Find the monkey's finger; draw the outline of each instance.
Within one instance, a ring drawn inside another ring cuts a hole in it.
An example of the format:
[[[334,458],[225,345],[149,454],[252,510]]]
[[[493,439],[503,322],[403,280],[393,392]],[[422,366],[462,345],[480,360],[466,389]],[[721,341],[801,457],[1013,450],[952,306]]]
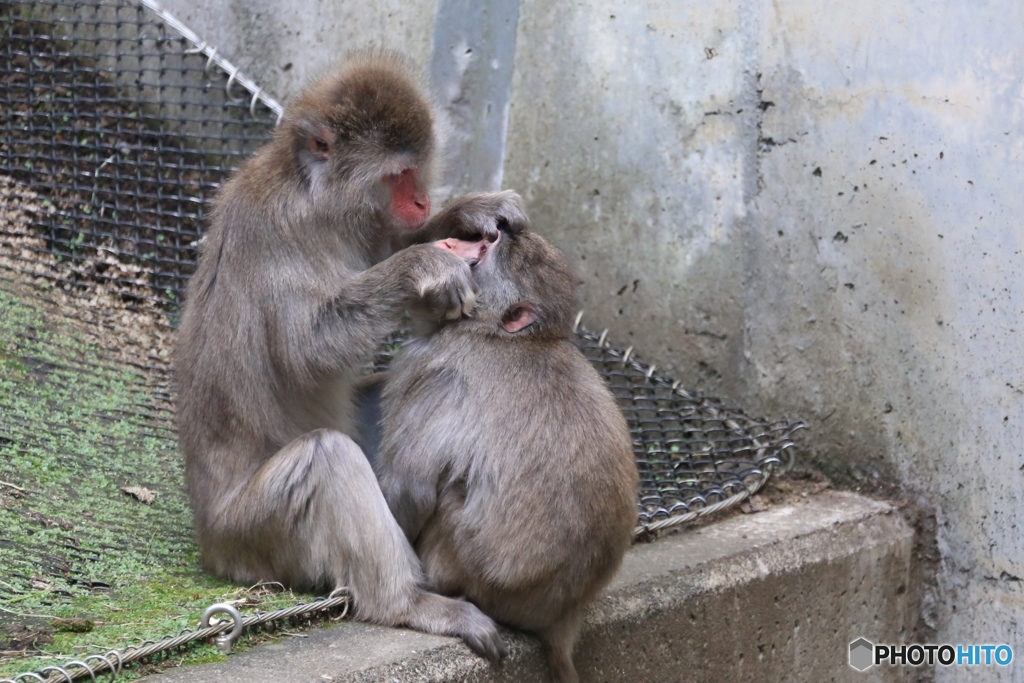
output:
[[[461,296],[462,302],[461,311],[461,315],[469,315],[475,307],[476,299],[476,293],[472,287],[462,292]]]
[[[506,191],[501,193],[502,201],[496,213],[498,230],[506,230],[514,234],[521,233],[529,227],[529,219],[524,209],[521,196],[513,191]]]
[[[462,305],[454,285],[450,282],[441,281],[433,283],[424,283],[419,286],[418,291],[420,305],[433,317],[439,319],[454,320],[461,316]]]
[[[500,230],[498,222],[493,220],[485,220],[479,225],[479,230],[484,240],[488,243],[492,243],[498,240],[500,236]]]
[[[523,206],[522,198],[515,191],[508,190],[499,192],[487,192],[468,195],[460,200],[457,210],[460,225],[455,229],[452,236],[460,237],[464,239],[482,239],[492,243],[498,239],[502,230],[518,233],[528,228],[529,222]]]
[[[468,209],[463,217],[464,223],[462,227],[463,238],[476,241],[481,239],[487,243],[494,243],[500,235],[497,223],[497,208],[482,201]]]
[[[499,662],[507,656],[508,650],[503,640],[496,630],[491,630],[490,632],[480,633],[471,633],[463,634],[464,641],[473,651],[482,656],[495,663]]]
[[[475,306],[476,300],[476,296],[470,287],[459,288],[456,294],[451,298],[452,305],[446,312],[444,317],[448,320],[456,320],[471,313]]]
[[[444,303],[443,310],[445,319],[450,321],[457,320],[462,317],[463,311],[463,300],[462,289],[458,283],[451,283],[444,295]]]

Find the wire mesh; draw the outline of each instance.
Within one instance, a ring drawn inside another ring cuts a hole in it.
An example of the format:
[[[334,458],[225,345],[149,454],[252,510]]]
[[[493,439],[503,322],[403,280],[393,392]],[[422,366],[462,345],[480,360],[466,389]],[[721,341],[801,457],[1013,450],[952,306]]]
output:
[[[195,45],[170,28],[152,11],[131,0],[69,1],[0,2],[0,173],[9,199],[37,200],[28,225],[4,226],[0,238],[11,265],[71,287],[86,287],[96,281],[111,286],[127,301],[137,306],[156,304],[173,311],[196,259],[196,245],[209,201],[228,170],[266,140],[278,117],[268,97],[260,98],[232,83],[234,75],[213,64]],[[49,264],[56,260],[58,266],[39,271],[37,259]]]
[[[51,454],[69,486],[89,487],[89,477],[103,470],[94,460],[97,452],[121,454],[147,449],[157,454],[158,476],[175,490],[178,517],[164,515],[150,527],[140,527],[138,519],[108,515],[75,519],[74,532],[61,536],[61,504],[73,507],[77,498],[49,497],[33,513],[52,533],[35,541],[0,539],[0,600],[44,589],[57,601],[111,582],[97,572],[98,558],[130,550],[142,528],[172,540],[160,547],[175,554],[194,552],[174,449],[173,405],[167,344],[213,196],[228,172],[269,137],[281,107],[149,0],[0,1],[0,309],[12,323],[0,330],[0,358],[18,361],[16,373],[0,362],[0,442],[0,485],[36,481],[36,473],[18,468],[37,454]],[[737,503],[761,487],[773,469],[785,463],[800,421],[759,421],[710,397],[695,395],[594,332],[579,327],[574,340],[607,381],[630,425],[641,483],[636,534],[639,538]],[[13,321],[14,300],[69,319],[77,333],[69,336],[50,323]],[[74,396],[125,392],[125,401],[71,410],[64,404]],[[373,365],[384,368],[403,339],[398,333],[382,345]],[[128,425],[126,432],[110,431],[113,424]]]

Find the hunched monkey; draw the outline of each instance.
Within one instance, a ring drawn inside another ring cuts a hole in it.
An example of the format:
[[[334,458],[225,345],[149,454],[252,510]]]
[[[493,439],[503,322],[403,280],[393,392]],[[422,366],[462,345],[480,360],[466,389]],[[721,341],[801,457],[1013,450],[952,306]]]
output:
[[[465,596],[497,621],[538,634],[544,646],[555,682],[577,681],[572,655],[584,607],[612,577],[630,544],[637,517],[636,499],[638,479],[628,426],[607,386],[570,339],[574,307],[574,278],[561,252],[536,234],[504,232],[496,243],[481,245],[484,252],[472,270],[480,291],[473,315],[409,342],[392,363],[382,394],[383,429],[378,471],[386,501],[418,553],[431,586],[443,594]]]
[[[411,244],[453,235],[497,237],[498,223],[514,231],[526,223],[518,196],[511,192],[467,195],[430,219],[429,184],[437,141],[432,105],[402,58],[387,52],[352,56],[335,73],[312,85],[289,106],[271,141],[243,165],[218,194],[197,270],[190,283],[176,345],[175,362],[179,390],[177,418],[187,483],[205,568],[215,574],[245,583],[273,580],[295,588],[351,587],[358,619],[462,637],[474,650],[494,660],[505,653],[494,623],[470,603],[424,591],[420,563],[388,508],[371,467],[355,442],[353,384],[381,338],[399,325],[404,309],[415,308],[420,316],[457,318],[471,309],[476,295],[468,264],[458,256],[430,244]]]

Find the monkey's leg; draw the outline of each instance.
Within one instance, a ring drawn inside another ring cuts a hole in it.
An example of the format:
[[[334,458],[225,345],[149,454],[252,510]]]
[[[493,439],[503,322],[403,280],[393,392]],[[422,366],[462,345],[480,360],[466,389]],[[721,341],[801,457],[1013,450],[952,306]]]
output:
[[[253,540],[280,578],[292,583],[319,584],[326,582],[350,587],[359,619],[387,625],[405,625],[424,632],[459,636],[475,651],[493,660],[504,656],[505,648],[493,621],[470,603],[430,593],[421,588],[422,576],[418,558],[389,510],[369,462],[354,441],[336,430],[320,429],[299,437],[269,459],[224,510],[242,537]]]
[[[582,621],[582,609],[573,609],[568,612],[559,620],[539,634],[546,653],[554,683],[578,683],[578,676],[572,660],[572,655]]]

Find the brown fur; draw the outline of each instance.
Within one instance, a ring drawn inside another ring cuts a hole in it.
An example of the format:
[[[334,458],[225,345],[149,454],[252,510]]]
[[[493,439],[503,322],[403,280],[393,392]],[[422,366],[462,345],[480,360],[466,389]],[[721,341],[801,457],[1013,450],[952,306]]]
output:
[[[561,252],[537,235],[507,233],[473,269],[480,291],[473,318],[442,327],[407,346],[394,362],[383,395],[384,430],[378,471],[386,500],[420,556],[428,579],[440,593],[465,596],[498,621],[537,633],[544,644],[556,682],[576,681],[571,655],[584,607],[612,577],[630,543],[636,520],[637,475],[628,427],[610,392],[590,364],[569,340],[573,312],[574,279]],[[512,334],[503,328],[524,307],[535,312],[536,321]]]
[[[431,632],[460,635],[479,652],[496,659],[504,650],[493,623],[469,603],[424,592],[420,564],[388,509],[371,468],[355,440],[353,385],[382,336],[398,326],[404,311],[412,306],[430,318],[456,317],[471,309],[476,295],[469,268],[462,260],[431,245],[418,244],[393,254],[395,247],[452,234],[497,234],[497,224],[525,222],[515,193],[474,194],[456,201],[413,234],[401,229],[384,176],[415,168],[424,184],[430,179],[436,146],[432,106],[403,59],[390,54],[363,54],[349,59],[338,71],[314,84],[290,106],[272,141],[242,166],[219,193],[197,270],[190,284],[174,358],[179,385],[178,422],[188,488],[206,569],[243,583],[272,580],[299,588],[350,586],[359,618],[385,624],[403,624]]]

